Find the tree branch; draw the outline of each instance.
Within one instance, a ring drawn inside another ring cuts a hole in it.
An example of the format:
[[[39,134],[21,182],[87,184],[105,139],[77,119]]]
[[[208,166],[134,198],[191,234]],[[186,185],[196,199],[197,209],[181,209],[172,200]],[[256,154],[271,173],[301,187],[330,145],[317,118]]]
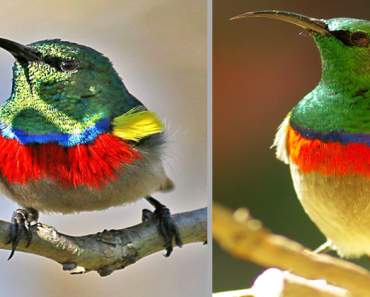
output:
[[[215,239],[219,242],[220,246],[235,256],[240,258],[249,260],[263,266],[272,267],[278,267],[285,270],[289,270],[293,274],[300,275],[308,280],[325,279],[327,283],[346,289],[341,291],[345,296],[362,297],[370,296],[370,272],[363,268],[350,262],[327,255],[320,255],[314,254],[300,244],[282,236],[273,234],[267,229],[262,226],[261,222],[253,219],[245,208],[238,209],[234,214],[229,210],[214,203],[213,210],[213,234]],[[304,291],[302,286],[296,286],[295,296],[306,296],[299,293]],[[266,294],[262,296],[292,296],[290,295],[268,295]],[[329,296],[317,294],[314,296]],[[315,288],[320,291],[319,285]],[[253,288],[255,290],[256,281]]]
[[[60,233],[53,227],[42,224],[38,224],[32,227],[33,238],[30,246],[26,248],[26,241],[23,239],[17,248],[17,251],[35,254],[51,259],[63,265],[63,270],[71,270],[71,274],[78,274],[96,270],[102,276],[107,276],[116,270],[124,268],[147,256],[164,249],[163,244],[163,240],[158,231],[155,222],[148,221],[129,228],[117,230],[105,230],[96,234],[75,237]],[[205,242],[207,239],[207,209],[204,208],[193,211],[172,215],[172,218],[178,227],[183,244],[199,242]],[[11,244],[6,244],[9,239],[10,229],[10,223],[4,221],[0,221],[0,249],[11,249]]]

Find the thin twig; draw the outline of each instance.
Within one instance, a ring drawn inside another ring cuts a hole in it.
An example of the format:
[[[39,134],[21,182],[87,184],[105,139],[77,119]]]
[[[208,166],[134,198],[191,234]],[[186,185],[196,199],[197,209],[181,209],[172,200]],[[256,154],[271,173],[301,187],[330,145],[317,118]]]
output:
[[[282,269],[311,280],[318,279],[325,279],[327,283],[336,285],[349,291],[355,297],[366,297],[370,296],[370,272],[363,268],[353,263],[327,255],[318,255],[308,251],[308,249],[298,243],[279,235],[272,234],[268,229],[264,228],[260,222],[252,218],[247,209],[239,209],[234,214],[229,210],[219,205],[213,204],[213,236],[225,250],[237,257],[249,260],[261,265],[268,267],[278,267]]]

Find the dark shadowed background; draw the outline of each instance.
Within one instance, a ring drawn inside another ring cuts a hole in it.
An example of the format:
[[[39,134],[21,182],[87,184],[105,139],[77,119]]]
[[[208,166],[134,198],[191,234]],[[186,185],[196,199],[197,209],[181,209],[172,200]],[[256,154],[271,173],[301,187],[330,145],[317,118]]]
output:
[[[176,190],[170,193],[154,195],[175,213],[196,209],[206,206],[206,48],[206,0],[137,0],[133,1],[103,0],[61,0],[57,1],[37,0],[28,1],[14,0],[10,1],[0,0],[0,36],[26,44],[39,40],[58,38],[91,46],[109,57],[129,90],[151,110],[155,111],[168,124],[169,136],[168,155],[166,159],[168,173],[176,184]],[[61,265],[40,257],[19,253],[10,261],[6,261],[10,252],[0,250],[0,296],[39,296],[44,297],[57,296],[184,296],[206,296],[206,271],[207,247],[201,244],[192,244],[180,249],[176,248],[169,259],[164,258],[161,251],[103,279],[94,272],[74,277],[62,271]],[[84,213],[77,215],[41,215],[40,221],[55,227],[61,232],[73,235],[81,235],[98,232],[104,229],[118,229],[138,224],[141,218],[141,210],[151,206],[143,200],[135,204],[99,212]],[[11,90],[11,69],[14,59],[9,53],[0,49],[0,103],[8,98]],[[9,220],[12,213],[18,206],[9,199],[0,196],[0,220]]]
[[[213,192],[214,200],[234,209],[241,206],[248,207],[255,218],[259,219],[274,232],[285,235],[313,249],[323,243],[325,238],[307,216],[300,205],[293,188],[288,166],[275,159],[275,152],[270,148],[277,128],[287,114],[305,94],[312,90],[320,80],[321,73],[319,53],[312,38],[304,34],[300,36],[301,28],[281,21],[262,18],[253,18],[231,21],[230,18],[249,11],[271,9],[291,11],[317,18],[349,17],[363,19],[370,19],[370,2],[364,1],[312,0],[308,1],[244,0],[214,0],[213,5],[213,158]],[[217,244],[214,244],[213,263],[213,287],[215,292],[250,287],[256,277],[264,268],[247,262],[235,259],[220,250]],[[369,268],[369,264],[363,258],[360,263]]]

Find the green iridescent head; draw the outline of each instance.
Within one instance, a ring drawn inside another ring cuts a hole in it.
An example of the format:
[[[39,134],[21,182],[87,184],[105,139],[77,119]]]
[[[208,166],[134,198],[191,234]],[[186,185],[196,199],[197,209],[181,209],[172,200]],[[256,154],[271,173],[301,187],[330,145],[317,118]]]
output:
[[[346,90],[352,90],[353,94],[360,90],[368,89],[370,86],[370,57],[369,44],[370,22],[365,20],[352,19],[348,18],[334,18],[336,19],[323,20],[327,25],[328,34],[326,35],[315,33],[311,33],[316,42],[321,55],[322,65],[322,80],[327,87]]]
[[[87,129],[103,119],[112,119],[140,104],[127,90],[108,58],[92,48],[58,39],[39,41],[26,46],[4,39],[0,39],[0,46],[10,52],[16,59],[13,71],[13,85],[11,97],[2,106],[0,112],[1,124],[16,130],[21,130],[30,135],[59,134],[75,134],[82,133]]]
[[[322,77],[315,89],[304,97],[292,111],[290,120],[290,124],[295,124],[314,133],[330,133],[335,131],[341,133],[370,133],[370,44],[369,40],[370,32],[370,21],[346,18],[324,19],[317,19],[294,13],[282,11],[269,10],[252,12],[241,15],[235,18],[256,17],[266,17],[289,22],[301,27],[313,37],[320,52],[322,64]]]

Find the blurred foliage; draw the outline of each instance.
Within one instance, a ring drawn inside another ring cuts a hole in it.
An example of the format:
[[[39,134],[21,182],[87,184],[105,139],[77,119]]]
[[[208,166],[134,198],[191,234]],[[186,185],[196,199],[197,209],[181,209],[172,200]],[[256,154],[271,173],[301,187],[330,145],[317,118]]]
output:
[[[331,0],[325,1],[313,0],[309,1],[239,0],[234,1],[218,0],[213,2],[213,176],[213,199],[233,209],[243,206],[249,208],[253,217],[262,221],[264,225],[275,233],[284,235],[312,249],[316,248],[324,242],[325,238],[304,212],[295,194],[288,166],[275,159],[275,152],[270,148],[277,128],[287,114],[306,93],[313,89],[320,79],[321,72],[319,55],[313,40],[305,34],[299,36],[301,29],[290,24],[275,20],[263,19],[247,19],[228,21],[232,17],[252,10],[276,9],[296,12],[318,18],[348,17],[369,19],[369,3],[358,1],[341,1]],[[214,292],[247,288],[251,286],[255,278],[265,268],[233,258],[224,252],[214,242],[213,257],[213,286]],[[368,268],[370,267],[365,259],[361,259],[359,263]]]

